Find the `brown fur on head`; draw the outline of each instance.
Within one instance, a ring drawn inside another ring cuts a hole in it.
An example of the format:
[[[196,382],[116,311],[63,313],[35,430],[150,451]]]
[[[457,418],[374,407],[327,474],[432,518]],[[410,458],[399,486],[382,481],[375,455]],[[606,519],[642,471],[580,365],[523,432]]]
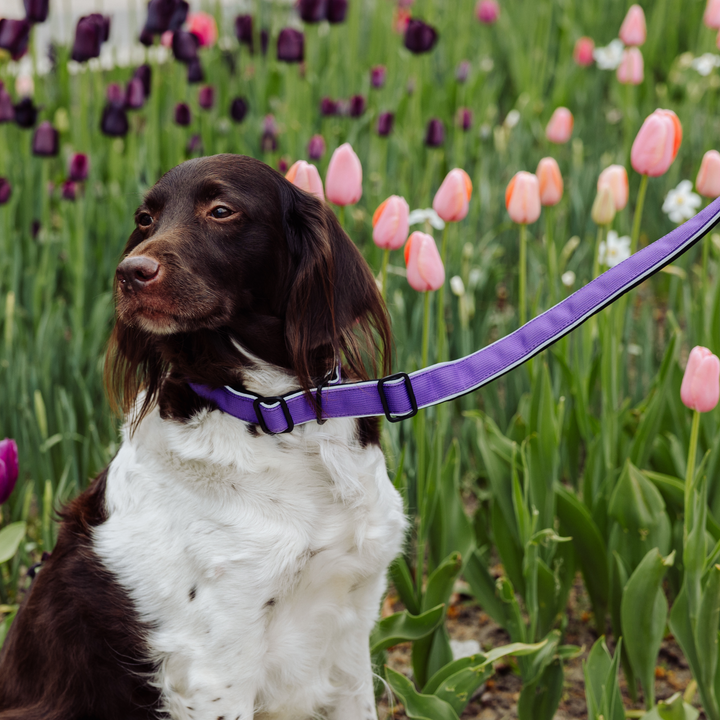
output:
[[[110,342],[105,367],[106,387],[113,407],[126,413],[131,410],[141,389],[147,391],[136,424],[158,400],[164,417],[186,418],[201,402],[186,388],[189,381],[215,386],[242,385],[242,370],[250,364],[235,342],[263,360],[293,371],[305,392],[331,369],[337,356],[356,379],[367,379],[362,354],[382,358],[380,370],[389,372],[390,329],[387,312],[367,264],[325,203],[293,186],[283,176],[261,162],[247,157],[227,154],[187,161],[167,173],[147,194],[135,216],[137,225],[128,241],[116,281],[117,320]]]

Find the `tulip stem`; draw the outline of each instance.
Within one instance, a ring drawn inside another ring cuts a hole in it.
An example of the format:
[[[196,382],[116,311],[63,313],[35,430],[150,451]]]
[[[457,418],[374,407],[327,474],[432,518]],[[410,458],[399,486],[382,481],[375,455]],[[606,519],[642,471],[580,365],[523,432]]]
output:
[[[709,297],[708,276],[709,248],[710,241],[708,237],[702,240],[702,278],[700,300],[700,315],[701,321],[700,336],[707,345],[711,339],[707,336],[706,329],[707,325],[706,321],[706,315],[705,311],[707,298]],[[711,315],[707,314],[708,318]]]
[[[526,295],[527,271],[527,229],[525,224],[520,224],[520,245],[519,268],[519,318],[521,326],[525,324],[527,318]]]
[[[631,240],[631,254],[635,253],[637,249],[640,231],[641,222],[644,203],[648,182],[648,176],[642,174],[635,211]]]
[[[387,247],[384,251],[383,256],[381,272],[381,294],[382,298],[386,303],[387,297],[387,271],[389,256],[389,250]]]
[[[444,301],[445,287],[445,281],[438,289],[438,315],[437,322],[438,332],[437,361],[441,362],[445,361],[446,347],[447,337],[445,319],[445,305]],[[444,268],[446,264],[447,246],[447,241],[449,226],[447,222],[443,231],[441,247],[441,259],[442,265]]]
[[[546,241],[548,261],[548,273],[549,297],[551,306],[555,303],[557,275],[557,261],[553,235],[553,208],[549,206],[545,209],[546,233]]]
[[[689,526],[689,518],[691,514],[692,492],[695,470],[697,447],[699,435],[700,415],[700,411],[694,410],[688,456],[685,481],[685,491],[684,496],[685,500],[684,521],[684,537],[686,542],[691,529]]]
[[[597,235],[595,252],[595,256],[593,261],[592,280],[600,274],[600,263],[599,259],[600,253],[600,248],[604,238],[604,234],[605,226],[599,225],[598,228]]]

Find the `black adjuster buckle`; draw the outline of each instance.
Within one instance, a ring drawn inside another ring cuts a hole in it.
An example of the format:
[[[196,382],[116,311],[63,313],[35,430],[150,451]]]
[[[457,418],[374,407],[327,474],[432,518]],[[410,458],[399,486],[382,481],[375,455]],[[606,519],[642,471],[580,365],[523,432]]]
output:
[[[393,423],[408,419],[416,415],[418,411],[418,407],[415,395],[412,386],[410,378],[408,374],[400,372],[383,378],[379,380],[377,386],[385,416],[388,421]],[[384,387],[386,383],[397,379],[403,379],[405,388],[411,405],[411,409],[407,414],[393,416],[390,411]]]
[[[294,422],[290,410],[284,397],[277,396],[271,397],[257,397],[253,402],[253,406],[260,426],[265,434],[271,435],[289,433],[294,429]],[[271,405],[279,402],[287,424],[287,429],[276,433],[269,429],[262,413],[261,405]]]

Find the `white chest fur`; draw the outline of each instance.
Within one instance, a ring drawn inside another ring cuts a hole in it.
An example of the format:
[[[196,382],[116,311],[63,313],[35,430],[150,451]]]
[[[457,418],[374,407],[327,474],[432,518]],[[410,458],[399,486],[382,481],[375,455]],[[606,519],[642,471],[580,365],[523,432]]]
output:
[[[202,413],[187,424],[163,421],[156,410],[145,418],[132,438],[128,436],[110,467],[107,482],[108,521],[95,530],[95,551],[133,598],[141,618],[151,628],[146,641],[160,669],[156,679],[170,713],[176,720],[305,719],[319,714],[336,720],[366,720],[374,717],[367,637],[377,616],[388,564],[400,550],[405,526],[401,499],[388,479],[381,451],[376,447],[361,448],[353,436],[356,422],[346,419],[302,426],[289,435],[253,437],[241,422],[218,411]]]

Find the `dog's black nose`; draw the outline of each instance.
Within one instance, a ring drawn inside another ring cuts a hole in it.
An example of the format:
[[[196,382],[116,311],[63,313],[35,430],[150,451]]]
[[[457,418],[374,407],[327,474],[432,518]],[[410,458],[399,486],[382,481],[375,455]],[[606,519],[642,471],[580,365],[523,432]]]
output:
[[[157,279],[159,274],[160,266],[158,262],[146,256],[140,256],[136,257],[128,257],[119,264],[116,273],[121,286],[125,290],[138,290]]]

